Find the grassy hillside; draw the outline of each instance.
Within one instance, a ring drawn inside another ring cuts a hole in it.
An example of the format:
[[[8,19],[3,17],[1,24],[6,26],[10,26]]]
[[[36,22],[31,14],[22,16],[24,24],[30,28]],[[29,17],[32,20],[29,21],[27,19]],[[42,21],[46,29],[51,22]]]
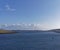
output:
[[[0,30],[0,34],[9,33],[14,33],[14,31],[6,30]]]

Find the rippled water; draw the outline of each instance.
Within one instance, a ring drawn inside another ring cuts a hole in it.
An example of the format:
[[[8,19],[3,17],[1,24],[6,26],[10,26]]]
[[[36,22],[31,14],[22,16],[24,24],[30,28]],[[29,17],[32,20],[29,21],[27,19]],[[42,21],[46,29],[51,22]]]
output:
[[[41,32],[39,33],[23,33],[9,34],[0,34],[0,50],[60,50],[60,34],[59,33],[47,32]]]

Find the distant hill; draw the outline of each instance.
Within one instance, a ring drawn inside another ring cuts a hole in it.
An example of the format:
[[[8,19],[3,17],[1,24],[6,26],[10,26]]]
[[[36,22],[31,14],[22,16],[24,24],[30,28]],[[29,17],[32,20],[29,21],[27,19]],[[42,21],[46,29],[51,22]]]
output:
[[[49,30],[47,31],[53,32],[60,33],[60,29],[51,29],[53,30]]]

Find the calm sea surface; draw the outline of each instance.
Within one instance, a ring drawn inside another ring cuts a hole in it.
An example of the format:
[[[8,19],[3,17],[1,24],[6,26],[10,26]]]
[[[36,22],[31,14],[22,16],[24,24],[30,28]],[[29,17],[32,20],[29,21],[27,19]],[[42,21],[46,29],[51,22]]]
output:
[[[0,50],[60,50],[60,33],[46,32],[41,32],[37,33],[39,32],[35,33],[28,33],[24,32],[26,33],[22,33],[10,34],[0,34]]]

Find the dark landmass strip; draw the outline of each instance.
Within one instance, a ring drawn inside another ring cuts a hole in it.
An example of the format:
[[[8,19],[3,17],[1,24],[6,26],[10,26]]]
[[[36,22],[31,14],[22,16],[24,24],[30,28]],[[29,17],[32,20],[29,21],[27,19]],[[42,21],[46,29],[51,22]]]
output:
[[[53,32],[60,33],[60,29],[54,29],[45,31],[41,30],[0,30],[0,34],[8,34],[19,33],[34,33],[38,32],[36,33],[43,32]]]
[[[17,33],[32,33],[41,32],[45,32],[41,30],[0,30],[0,34],[6,34]]]
[[[41,32],[45,32],[47,31],[39,30],[12,30],[12,31],[20,33],[37,33]]]

